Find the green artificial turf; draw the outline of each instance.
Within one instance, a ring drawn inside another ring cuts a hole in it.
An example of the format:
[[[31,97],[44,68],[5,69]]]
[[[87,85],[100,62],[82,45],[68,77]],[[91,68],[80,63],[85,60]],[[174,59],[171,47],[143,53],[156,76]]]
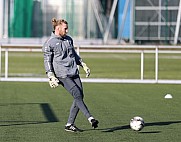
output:
[[[13,82],[0,82],[0,141],[5,142],[116,142],[120,141],[127,142],[176,142],[180,141],[181,117],[180,118],[181,98],[181,92],[180,85],[152,84],[113,84],[83,83],[85,95],[85,101],[91,113],[100,121],[98,129],[92,129],[91,126],[81,112],[79,114],[76,121],[76,126],[84,130],[82,133],[73,133],[64,131],[64,126],[66,123],[72,101],[72,97],[61,86],[55,89],[51,89],[47,83],[35,83]],[[135,116],[141,116],[144,120],[146,125],[142,131],[136,132],[129,128],[129,120]],[[171,99],[165,99],[164,96],[169,93],[174,97]]]

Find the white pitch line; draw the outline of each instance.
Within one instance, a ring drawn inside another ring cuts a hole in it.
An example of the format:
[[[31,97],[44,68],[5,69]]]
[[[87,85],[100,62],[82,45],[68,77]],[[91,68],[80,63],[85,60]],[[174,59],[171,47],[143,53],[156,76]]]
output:
[[[81,78],[82,82],[91,83],[139,83],[152,84],[156,83],[163,84],[181,84],[181,81],[179,80],[157,80],[157,81],[152,79],[152,80],[147,79],[143,80],[137,79],[116,79],[100,78]],[[0,81],[4,81],[21,82],[48,82],[48,79],[46,78],[14,78],[10,77],[8,78],[0,78]]]

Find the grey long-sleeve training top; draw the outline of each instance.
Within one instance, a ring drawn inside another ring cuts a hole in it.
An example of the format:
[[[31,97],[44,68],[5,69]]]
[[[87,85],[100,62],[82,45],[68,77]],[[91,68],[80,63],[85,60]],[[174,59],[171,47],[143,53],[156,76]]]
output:
[[[79,69],[78,71],[77,65],[81,65],[81,59],[77,54],[74,48],[73,41],[71,37],[69,36],[62,37],[60,36],[56,36],[53,31],[51,35],[51,36],[44,44],[42,50],[44,54],[44,64],[46,72],[46,73],[50,72],[54,72],[55,76],[58,77],[62,78],[74,76],[79,74]]]

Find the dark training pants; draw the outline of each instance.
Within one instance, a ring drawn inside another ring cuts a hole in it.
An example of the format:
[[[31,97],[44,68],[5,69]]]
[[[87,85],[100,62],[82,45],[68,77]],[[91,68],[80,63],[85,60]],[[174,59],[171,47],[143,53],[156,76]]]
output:
[[[82,110],[82,112],[88,120],[88,118],[92,116],[91,115],[88,109],[83,100],[83,96],[84,97],[82,84],[79,76],[73,76],[75,77],[59,78],[58,78],[63,87],[72,95],[74,99],[72,105],[70,109],[70,113],[69,115],[68,122],[66,123],[74,124],[76,117],[80,109],[81,112]]]

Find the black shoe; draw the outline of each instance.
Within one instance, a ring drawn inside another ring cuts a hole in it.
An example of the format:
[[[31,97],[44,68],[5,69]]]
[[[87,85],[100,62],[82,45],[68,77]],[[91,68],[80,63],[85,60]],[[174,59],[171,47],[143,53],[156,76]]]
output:
[[[98,125],[99,121],[94,119],[92,119],[91,122],[92,126],[94,129],[98,127]]]
[[[82,132],[84,131],[80,129],[75,126],[76,125],[71,124],[70,126],[65,126],[65,131],[72,132]]]

